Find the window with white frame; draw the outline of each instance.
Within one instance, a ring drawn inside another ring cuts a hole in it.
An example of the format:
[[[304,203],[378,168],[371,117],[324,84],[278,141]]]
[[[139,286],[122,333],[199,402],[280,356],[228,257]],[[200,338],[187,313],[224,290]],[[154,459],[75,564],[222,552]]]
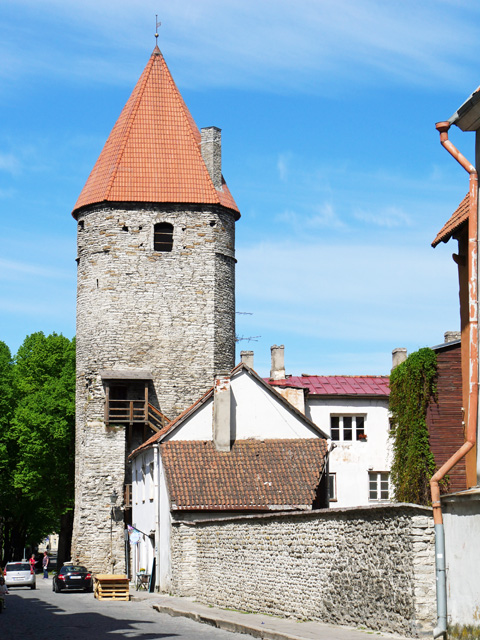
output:
[[[141,473],[142,497],[142,501],[144,504],[145,500],[145,495],[146,491],[145,489],[146,481],[145,464],[143,460],[142,462]]]
[[[365,415],[330,415],[330,433],[332,441],[342,441],[363,440],[366,438],[365,429]]]
[[[336,477],[336,473],[329,473],[328,479],[329,501],[337,501],[337,494]]]
[[[368,473],[369,479],[369,501],[386,501],[390,500],[390,476],[389,472],[380,472],[372,471]]]

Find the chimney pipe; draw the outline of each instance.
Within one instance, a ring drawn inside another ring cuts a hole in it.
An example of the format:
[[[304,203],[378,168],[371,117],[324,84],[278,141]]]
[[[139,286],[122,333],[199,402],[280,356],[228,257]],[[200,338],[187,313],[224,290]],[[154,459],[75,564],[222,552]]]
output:
[[[284,352],[284,345],[272,345],[271,348],[271,366],[270,379],[275,380],[285,379]]]
[[[407,358],[407,349],[405,348],[396,348],[392,350],[392,371],[400,364],[406,360]]]
[[[213,442],[217,451],[226,452],[231,451],[231,418],[230,414],[231,402],[231,383],[229,373],[224,373],[216,374],[214,385],[213,431]]]
[[[240,352],[241,362],[247,366],[252,369],[254,368],[254,351],[246,351],[244,350]]]
[[[444,334],[444,342],[447,343],[453,342],[461,339],[461,332],[459,331],[446,331]]]
[[[216,190],[221,190],[222,188],[221,150],[221,129],[213,126],[211,127],[201,128],[201,153],[213,183]]]

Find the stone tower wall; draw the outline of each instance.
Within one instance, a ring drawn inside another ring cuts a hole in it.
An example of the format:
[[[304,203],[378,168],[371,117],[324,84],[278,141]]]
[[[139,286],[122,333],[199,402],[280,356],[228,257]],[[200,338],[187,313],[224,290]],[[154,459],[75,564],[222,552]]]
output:
[[[99,371],[115,369],[147,369],[153,376],[149,391],[149,400],[171,419],[202,395],[212,385],[215,372],[233,368],[235,347],[234,254],[234,214],[216,205],[122,205],[95,205],[78,213],[77,353],[76,440],[76,506],[73,536],[73,555],[94,571],[111,571],[110,546],[117,574],[124,571],[123,522],[110,521],[109,496],[115,488],[122,501],[125,474],[126,440],[124,426],[106,427],[104,420],[105,391]],[[158,252],[153,249],[154,224],[167,221],[173,225],[173,247],[171,252]]]

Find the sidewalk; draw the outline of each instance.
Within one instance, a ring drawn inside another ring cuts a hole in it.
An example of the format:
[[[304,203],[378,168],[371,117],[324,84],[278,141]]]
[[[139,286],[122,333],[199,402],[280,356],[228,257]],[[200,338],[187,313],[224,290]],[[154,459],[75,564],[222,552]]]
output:
[[[192,598],[165,596],[153,593],[138,592],[131,588],[130,592],[132,601],[149,600],[153,608],[162,613],[166,613],[172,616],[182,616],[229,631],[240,633],[249,634],[254,637],[270,640],[367,640],[373,636],[393,640],[407,640],[403,637],[368,630],[363,631],[356,629],[313,622],[303,622],[295,620],[275,617],[263,614],[252,614],[229,610],[219,609],[196,602]]]

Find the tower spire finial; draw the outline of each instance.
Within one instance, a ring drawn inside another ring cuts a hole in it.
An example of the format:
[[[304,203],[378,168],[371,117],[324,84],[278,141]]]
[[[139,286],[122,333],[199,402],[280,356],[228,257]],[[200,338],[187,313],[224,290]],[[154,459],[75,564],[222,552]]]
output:
[[[158,46],[158,35],[159,37],[158,31],[158,27],[161,26],[161,22],[159,21],[158,20],[158,16],[156,13],[156,27],[155,34],[156,42],[156,46]]]

